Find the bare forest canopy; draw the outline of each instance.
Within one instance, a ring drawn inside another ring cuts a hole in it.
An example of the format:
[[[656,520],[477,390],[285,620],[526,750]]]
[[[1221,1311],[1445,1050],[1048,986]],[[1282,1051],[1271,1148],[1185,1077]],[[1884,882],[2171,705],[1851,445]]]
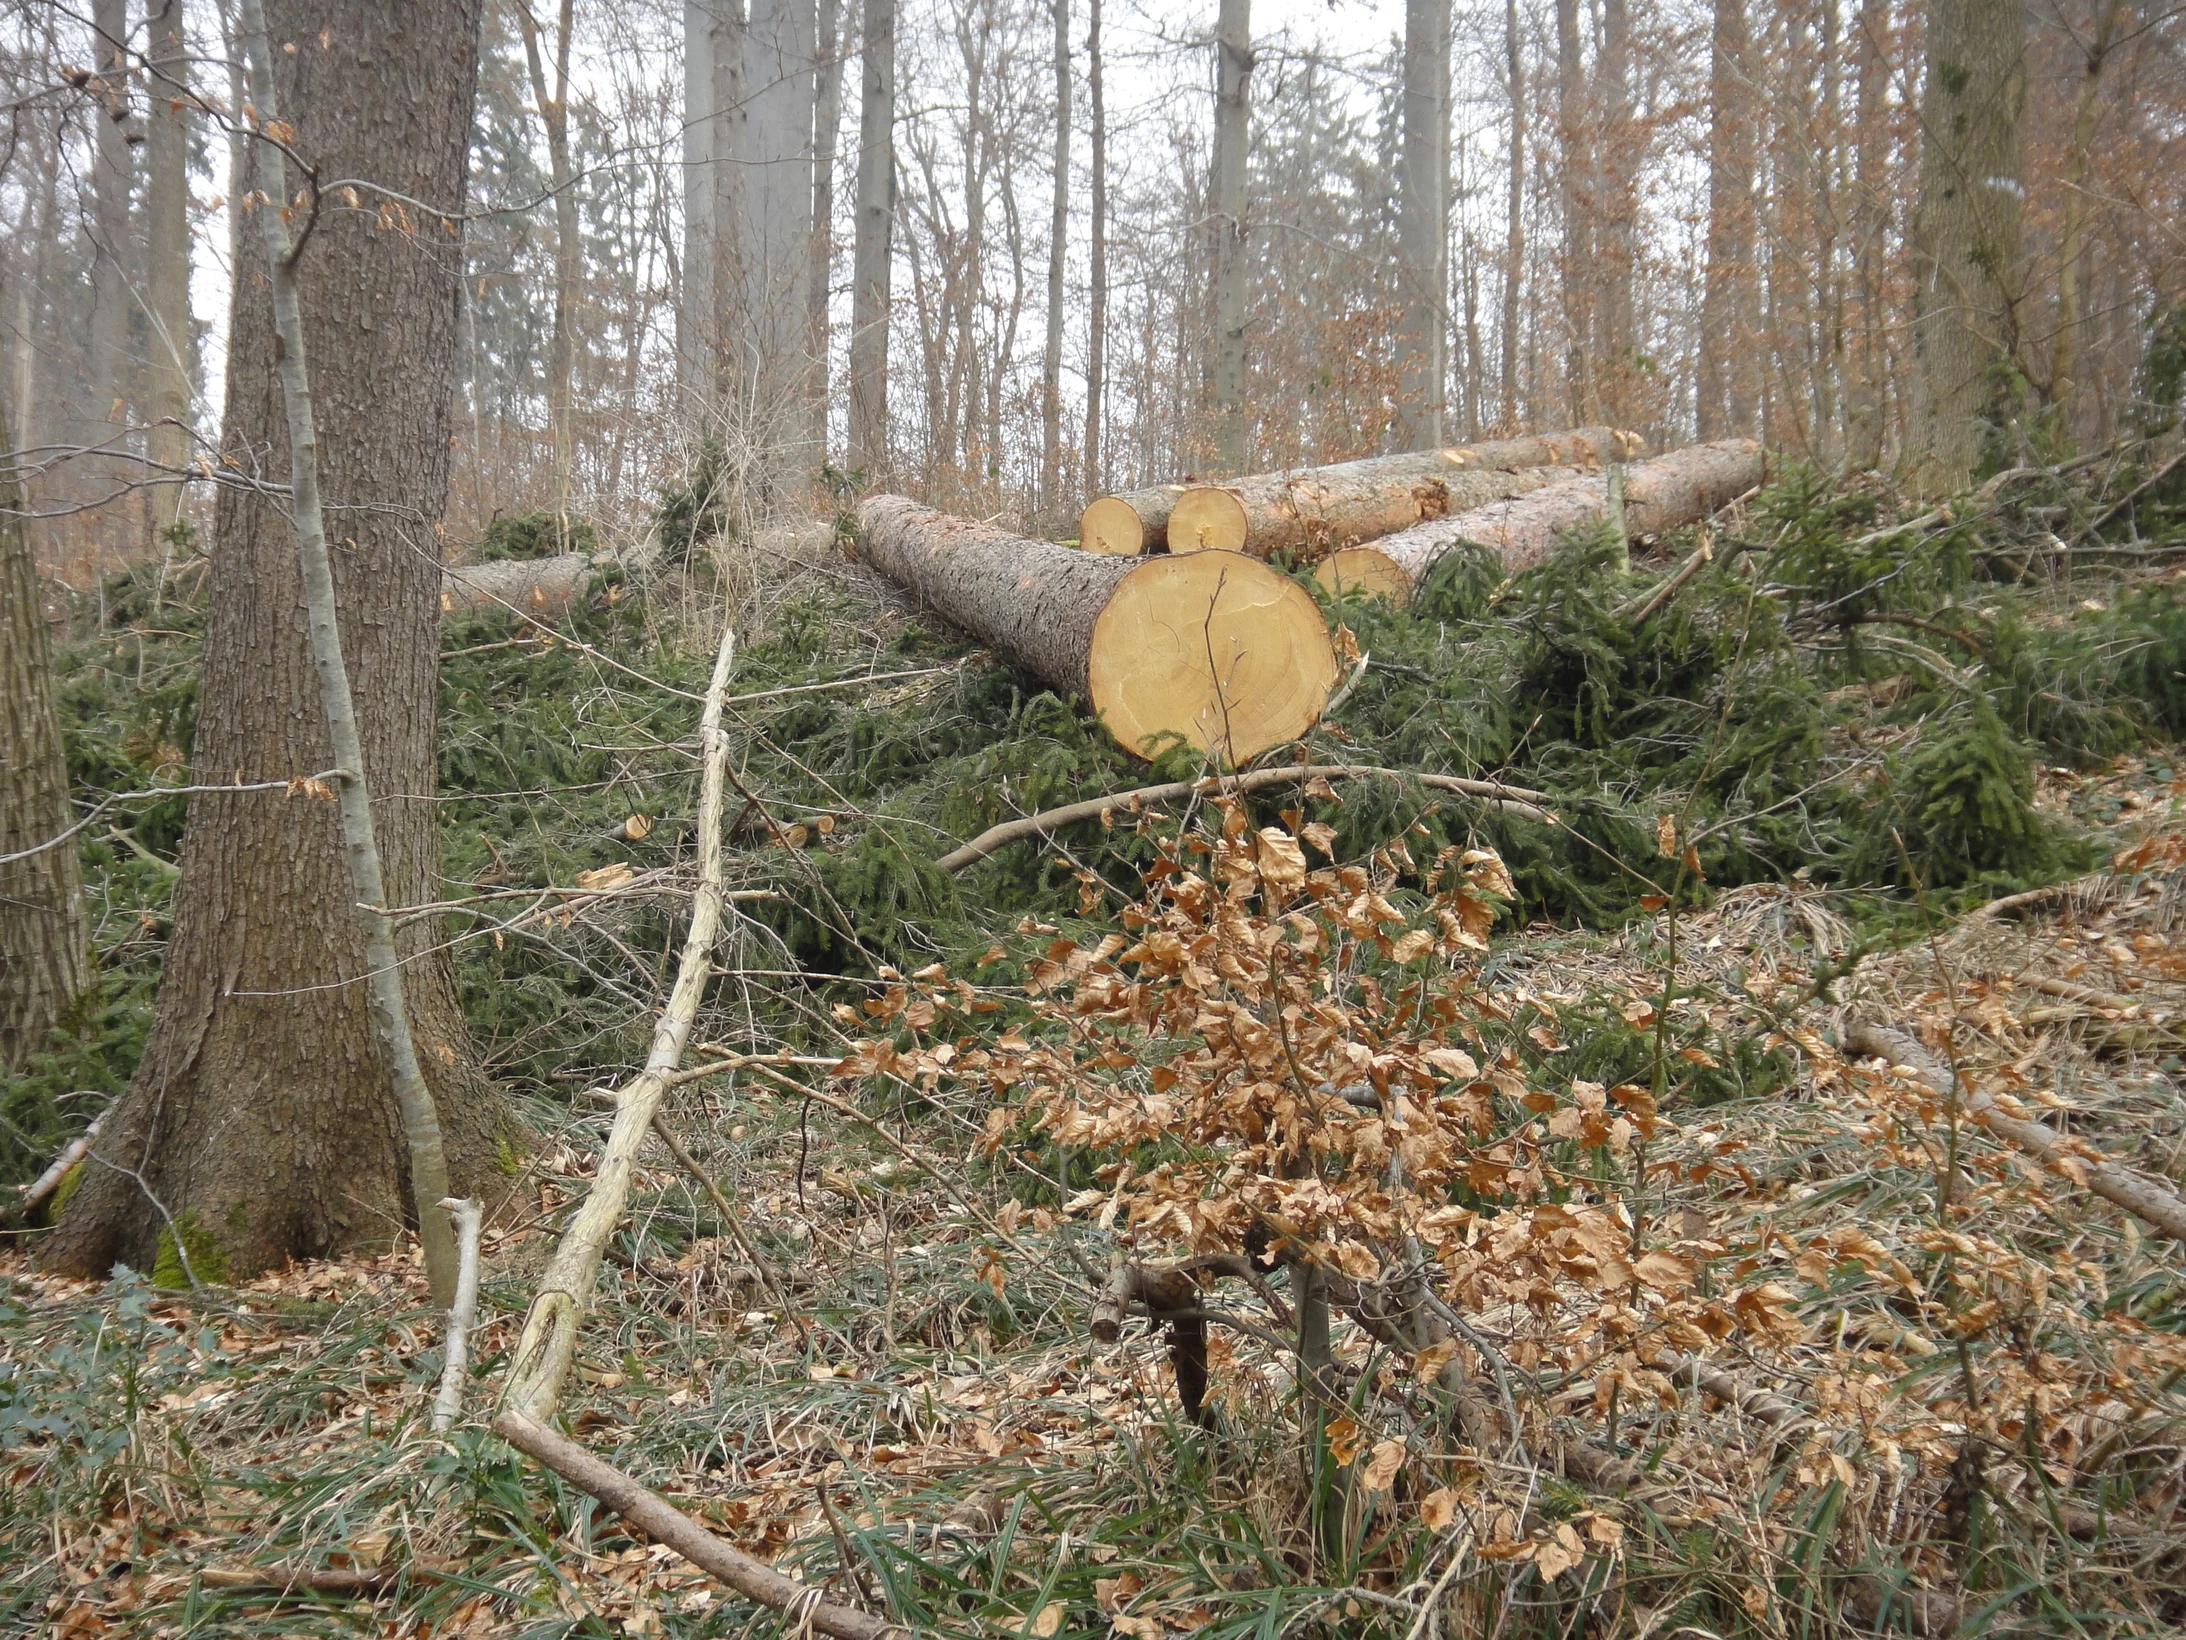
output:
[[[451,0],[0,0],[0,1567],[0,1630],[92,1635],[851,1636],[1426,1640],[2173,1635],[2186,1625],[2186,902],[2186,15],[2153,5],[1777,0],[1120,8],[1105,0]]]

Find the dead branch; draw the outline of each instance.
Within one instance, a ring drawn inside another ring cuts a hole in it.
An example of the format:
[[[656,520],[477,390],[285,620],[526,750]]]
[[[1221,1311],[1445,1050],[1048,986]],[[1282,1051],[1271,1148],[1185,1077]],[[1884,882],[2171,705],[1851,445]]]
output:
[[[1635,629],[1643,625],[1672,599],[1686,583],[1713,559],[1712,530],[1705,520],[1698,527],[1697,547],[1671,575],[1651,592],[1619,612],[1619,618]]]
[[[442,1376],[436,1397],[430,1425],[436,1434],[448,1430],[459,1416],[468,1369],[469,1339],[475,1323],[480,1273],[479,1248],[482,1216],[479,1204],[472,1199],[444,1198],[439,1205],[448,1211],[455,1225],[459,1259],[455,1298],[449,1314]]]
[[[808,1333],[810,1328],[784,1291],[777,1268],[761,1256],[747,1234],[741,1218],[712,1179],[668,1126],[663,1112],[656,1110],[652,1120],[653,1131],[691,1178],[700,1186],[753,1268],[756,1279],[764,1286],[784,1315],[801,1333]],[[679,1073],[687,1078],[691,1073]]]
[[[723,796],[729,747],[721,726],[722,706],[735,654],[734,630],[725,626],[705,699],[699,735],[703,769],[697,826],[700,879],[676,982],[656,1029],[644,1069],[624,1087],[591,1192],[562,1238],[529,1309],[502,1400],[503,1406],[539,1418],[552,1413],[575,1355],[577,1329],[606,1245],[627,1202],[637,1152],[682,1057],[712,968],[712,955],[723,912]]]
[[[1091,798],[995,825],[937,861],[943,872],[958,872],[1023,837],[1046,834],[1067,825],[1098,818],[1120,808],[1135,811],[1146,806],[1188,797],[1239,795],[1295,781],[1381,776],[1412,779],[1431,788],[1482,798],[1504,812],[1554,825],[1555,821],[1542,806],[1550,801],[1546,793],[1496,782],[1362,766],[1340,765],[1287,765],[1230,776],[1205,776],[1195,780],[1172,782]]]
[[[825,1602],[816,1586],[802,1585],[717,1537],[638,1482],[522,1412],[507,1409],[491,1423],[494,1432],[556,1474],[602,1502],[634,1526],[744,1596],[790,1618],[792,1632],[815,1631],[845,1640],[878,1640],[907,1635],[910,1631],[858,1610]]]
[[[455,1562],[410,1562],[369,1566],[312,1568],[294,1567],[204,1567],[196,1575],[204,1588],[234,1591],[262,1591],[270,1597],[319,1596],[349,1596],[366,1598],[386,1592],[404,1581],[446,1581],[465,1576]]]
[[[1969,1085],[1963,1098],[1966,1113],[1992,1133],[2032,1153],[2059,1172],[2176,1240],[2186,1241],[2186,1201],[2168,1187],[2133,1172],[2041,1122],[2006,1112],[1989,1093]],[[1875,1024],[1855,1024],[1846,1029],[1846,1046],[1851,1052],[1879,1056],[1912,1070],[1942,1100],[1953,1098],[1952,1076],[1921,1043],[1906,1033]]]
[[[101,1133],[107,1112],[102,1111],[82,1134],[68,1144],[32,1183],[22,1188],[22,1195],[14,1210],[14,1216],[27,1218],[54,1194],[95,1143]]]

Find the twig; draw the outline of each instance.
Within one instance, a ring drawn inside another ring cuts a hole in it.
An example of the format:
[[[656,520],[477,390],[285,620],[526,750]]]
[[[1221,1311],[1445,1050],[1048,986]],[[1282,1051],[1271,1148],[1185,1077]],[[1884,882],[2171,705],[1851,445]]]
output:
[[[1704,522],[1699,531],[1696,548],[1671,575],[1650,593],[1618,613],[1618,618],[1635,629],[1643,625],[1669,601],[1702,568],[1713,560],[1712,531]]]
[[[2075,545],[2107,524],[2146,492],[2163,481],[2186,460],[2186,451],[2181,451],[2093,520],[2075,533]]]
[[[779,1282],[773,1265],[762,1257],[747,1235],[741,1219],[715,1183],[668,1126],[663,1113],[656,1110],[652,1120],[653,1131],[691,1178],[699,1184],[752,1266],[756,1275],[785,1316],[801,1334],[809,1333],[809,1325],[791,1302]]]
[[[870,1614],[817,1599],[820,1590],[794,1581],[709,1532],[635,1480],[520,1411],[506,1410],[492,1422],[492,1430],[513,1446],[601,1502],[648,1535],[741,1594],[816,1631],[843,1640],[884,1640],[909,1634],[907,1630]]]
[[[534,1418],[552,1412],[574,1359],[578,1322],[597,1277],[602,1254],[627,1202],[636,1154],[684,1051],[708,980],[723,909],[723,795],[729,746],[721,727],[722,705],[735,654],[734,629],[725,627],[705,699],[698,739],[704,759],[698,820],[699,876],[691,920],[675,984],[654,1034],[645,1068],[620,1090],[618,1107],[590,1193],[565,1232],[529,1308],[501,1405]]]
[[[387,1591],[405,1579],[455,1582],[465,1576],[455,1562],[427,1563],[414,1561],[380,1566],[311,1568],[287,1567],[242,1568],[204,1567],[197,1575],[201,1586],[211,1589],[261,1591],[273,1597],[308,1596],[344,1596],[369,1597]]]
[[[78,1137],[67,1144],[48,1167],[30,1184],[21,1188],[21,1198],[14,1211],[16,1215],[27,1217],[52,1196],[97,1140],[108,1112],[103,1110]]]
[[[2130,1212],[2171,1238],[2186,1242],[2186,1201],[2166,1186],[2140,1176],[2073,1141],[2043,1123],[2006,1112],[1987,1091],[1969,1086],[1964,1111],[1990,1132],[2026,1150],[2087,1189]],[[1880,1056],[1911,1069],[1941,1099],[1951,1098],[1951,1076],[1917,1040],[1902,1032],[1875,1024],[1855,1023],[1846,1030],[1846,1048],[1855,1053]]]
[[[479,1251],[482,1213],[478,1202],[470,1198],[445,1198],[438,1204],[449,1212],[455,1226],[459,1258],[456,1291],[448,1319],[443,1372],[432,1413],[431,1426],[435,1434],[448,1430],[460,1414],[464,1385],[467,1378],[470,1335],[475,1324],[480,1275]]]
[[[944,872],[958,872],[1021,838],[1045,834],[1067,825],[1098,818],[1118,808],[1128,810],[1181,798],[1222,794],[1241,795],[1275,785],[1319,779],[1385,777],[1415,780],[1431,788],[1487,799],[1504,812],[1551,824],[1555,820],[1542,806],[1551,800],[1546,793],[1496,782],[1356,765],[1287,765],[1230,776],[1205,776],[1195,780],[1171,782],[1088,799],[995,825],[937,861]]]

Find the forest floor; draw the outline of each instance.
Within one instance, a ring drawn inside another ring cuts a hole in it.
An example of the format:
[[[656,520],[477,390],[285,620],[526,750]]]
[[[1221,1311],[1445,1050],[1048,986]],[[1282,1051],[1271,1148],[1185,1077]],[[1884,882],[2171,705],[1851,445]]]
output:
[[[1559,826],[1480,811],[1393,777],[1253,803],[1254,824],[1332,825],[1340,859],[1492,846],[1513,875],[1500,929],[1469,970],[1481,1054],[1545,1097],[1571,1178],[1616,1195],[1723,1302],[1706,1384],[1643,1341],[1547,1339],[1516,1302],[1474,1315],[1525,1434],[1499,1453],[1464,1444],[1370,1337],[1339,1322],[1334,1345],[1349,1404],[1318,1443],[1301,1435],[1292,1358],[1266,1321],[1213,1329],[1206,1424],[1184,1417],[1160,1334],[1088,1335],[1113,1235],[1101,1207],[1118,1174],[1021,1128],[996,1149],[983,1085],[863,1079],[710,1078],[674,1090],[666,1118],[737,1210],[738,1226],[654,1143],[603,1275],[565,1411],[574,1436],[735,1542],[850,1603],[937,1635],[1822,1635],[1882,1632],[2155,1635],[2186,1625],[2186,1282],[2176,1245],[2083,1188],[2100,1155],[2175,1186],[2186,1172],[2186,770],[2173,762],[2186,667],[2186,599],[2166,560],[2042,558],[2070,495],[1887,534],[1891,499],[1793,482],[1725,526],[1711,567],[1644,633],[1618,614],[1689,542],[1625,571],[1592,543],[1518,584],[1461,565],[1412,612],[1340,608],[1367,662],[1307,759],[1503,777],[1553,794]],[[694,690],[725,609],[739,631],[735,882],[784,896],[740,908],[696,1041],[831,1055],[885,1026],[909,1052],[939,963],[964,1009],[931,1030],[985,1047],[1039,1022],[1042,962],[1115,929],[1166,836],[1220,819],[1206,807],[1019,844],[951,879],[932,860],[997,818],[1189,771],[1128,760],[1064,704],[918,621],[895,595],[810,542],[611,587],[554,643],[483,616],[445,633],[444,762],[450,885],[591,888],[592,900],[467,919],[462,975],[474,1033],[538,1136],[488,1242],[470,1414],[489,1408],[537,1273],[595,1164],[608,1113],[594,1097],[639,1058],[688,888]],[[467,1421],[443,1438],[425,1428],[442,1342],[413,1246],[193,1292],[178,1267],[80,1284],[37,1272],[34,1240],[0,1256],[0,1625],[90,1634],[749,1635],[779,1626]],[[55,1054],[0,1088],[12,1170],[26,1178],[131,1070],[157,973],[180,809],[157,806],[89,847],[103,988]],[[114,600],[67,652],[73,757],[85,789],[136,790],[186,766],[195,616]],[[1897,1027],[2089,1148],[2047,1168],[1846,1039],[1859,1020]],[[1603,1087],[1658,1089],[1653,1132],[1592,1133]],[[1629,1485],[1586,1487],[1551,1456],[1568,1439],[1635,1464]]]

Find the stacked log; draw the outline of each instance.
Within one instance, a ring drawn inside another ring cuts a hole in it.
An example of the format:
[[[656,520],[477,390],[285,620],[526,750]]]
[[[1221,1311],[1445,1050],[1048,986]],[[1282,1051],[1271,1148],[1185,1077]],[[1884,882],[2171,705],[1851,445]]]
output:
[[[1269,747],[1296,739],[1317,720],[1337,676],[1337,662],[1320,611],[1304,588],[1262,563],[1230,553],[1133,558],[1082,551],[942,514],[899,496],[882,495],[860,506],[856,551],[863,562],[911,591],[942,617],[1049,685],[1084,698],[1125,750],[1149,758],[1176,737],[1237,765]]]
[[[1251,477],[1218,486],[1165,485],[1098,498],[1080,516],[1080,543],[1089,550],[1130,555],[1166,546],[1169,551],[1238,550],[1262,559],[1281,551],[1309,561],[1339,548],[1544,485],[1557,476],[1528,472],[1535,469],[1582,469],[1639,455],[1643,446],[1637,436],[1602,426],[1565,432],[1381,457]]]
[[[550,619],[564,615],[583,594],[595,569],[604,561],[585,553],[573,553],[532,560],[498,560],[480,564],[444,567],[440,606],[444,616],[496,608],[509,608],[533,618]]]
[[[1599,524],[1611,511],[1608,475],[1572,476],[1522,494],[1386,535],[1370,546],[1352,546],[1329,555],[1315,573],[1333,591],[1350,585],[1402,597],[1421,585],[1448,550],[1469,541],[1498,553],[1507,571],[1521,571],[1547,558],[1560,535]],[[1654,534],[1703,520],[1763,482],[1763,448],[1753,440],[1733,439],[1687,447],[1623,469],[1623,527],[1626,538]]]

